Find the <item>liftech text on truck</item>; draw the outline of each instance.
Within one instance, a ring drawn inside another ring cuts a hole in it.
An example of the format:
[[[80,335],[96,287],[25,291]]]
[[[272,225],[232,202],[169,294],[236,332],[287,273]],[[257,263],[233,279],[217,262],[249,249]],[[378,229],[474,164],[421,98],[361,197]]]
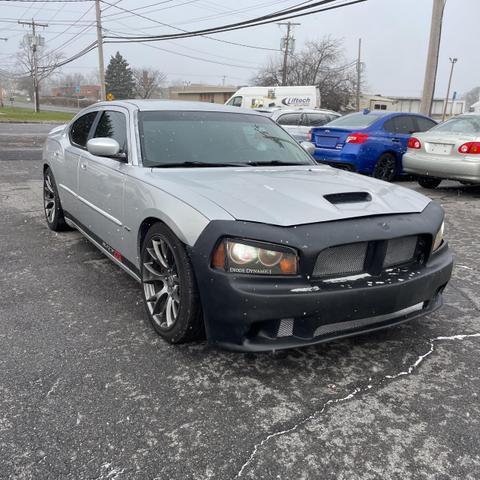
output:
[[[248,108],[320,108],[320,92],[318,87],[314,86],[278,86],[276,87],[241,87],[225,104],[227,105]]]

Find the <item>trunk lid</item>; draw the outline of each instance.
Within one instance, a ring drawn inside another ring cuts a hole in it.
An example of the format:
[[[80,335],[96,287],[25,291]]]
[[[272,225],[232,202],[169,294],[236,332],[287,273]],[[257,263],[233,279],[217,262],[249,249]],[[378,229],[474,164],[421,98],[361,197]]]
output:
[[[361,132],[362,129],[329,128],[329,127],[319,127],[312,130],[312,141],[318,148],[337,149],[342,148],[345,143],[346,138],[353,132]]]

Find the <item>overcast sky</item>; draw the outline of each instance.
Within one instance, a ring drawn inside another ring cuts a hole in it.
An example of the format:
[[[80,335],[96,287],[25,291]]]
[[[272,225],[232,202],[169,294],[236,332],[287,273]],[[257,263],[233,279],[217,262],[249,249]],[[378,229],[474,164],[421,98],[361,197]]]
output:
[[[368,0],[364,3],[297,19],[302,25],[295,28],[296,48],[300,49],[305,41],[319,39],[326,34],[344,41],[346,62],[356,58],[358,38],[362,38],[368,88],[371,93],[387,95],[420,95],[422,89],[432,6],[432,0]],[[265,63],[273,52],[231,45],[197,37],[154,43],[156,47],[191,56],[196,58],[185,57],[140,44],[105,45],[106,63],[115,50],[120,50],[132,66],[156,68],[168,74],[168,80],[184,79],[193,82],[220,84],[225,74],[227,84],[246,84],[255,72],[255,68]],[[37,2],[36,4],[0,1],[0,38],[8,37],[8,42],[0,42],[0,68],[11,68],[14,64],[14,55],[24,31],[20,25],[1,21],[15,19],[34,19],[51,24],[43,33],[49,47],[61,49],[68,58],[96,39],[95,28],[89,24],[95,19],[94,2],[58,3]],[[160,0],[122,0],[117,5],[128,10],[158,2],[158,6],[138,11],[149,18],[189,30],[225,24],[247,19],[298,4],[300,0]],[[478,23],[480,16],[480,0],[447,0],[444,22],[436,96],[445,95],[450,65],[449,57],[458,57],[452,88],[460,93],[464,92],[480,84],[480,73]],[[175,32],[148,19],[131,16],[104,3],[104,28],[129,34],[160,34]],[[282,29],[274,24],[215,35],[215,38],[270,48],[278,48]],[[80,71],[88,73],[97,67],[97,53],[93,51],[62,69],[65,74]],[[59,23],[77,21],[82,14],[86,14],[73,28]],[[67,43],[75,35],[86,28],[86,32]],[[198,58],[209,60],[213,63],[198,60]]]

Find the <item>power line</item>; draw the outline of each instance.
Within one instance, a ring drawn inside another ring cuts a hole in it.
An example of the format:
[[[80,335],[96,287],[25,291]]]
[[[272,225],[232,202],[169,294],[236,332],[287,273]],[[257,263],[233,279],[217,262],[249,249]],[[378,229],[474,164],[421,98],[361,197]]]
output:
[[[195,3],[201,0],[188,0],[182,3],[156,9],[148,11],[142,13],[153,13],[157,11],[174,8],[188,4]],[[161,5],[167,3],[169,3],[174,0],[165,0],[167,1],[158,2],[140,7],[135,8],[128,10],[131,12],[137,12],[140,10],[144,10],[151,7]],[[103,16],[103,18],[107,18],[121,16],[126,12],[115,12],[117,13],[112,13],[108,15]],[[120,19],[129,18],[128,17],[120,17]]]
[[[169,41],[172,44],[181,48],[188,49],[191,53],[191,51],[200,53],[230,61],[243,63],[247,63],[249,62],[244,62],[240,60],[229,57],[218,55],[208,52],[190,47],[191,46],[187,47],[183,45]],[[112,33],[116,35],[120,34],[121,35],[125,35],[125,32],[104,28],[104,31]],[[252,68],[258,68],[258,65],[249,64],[248,66]],[[117,20],[116,22],[128,28],[129,26]],[[143,31],[143,29],[138,28],[137,31]],[[170,53],[175,53],[174,51]]]
[[[199,36],[204,36],[207,34],[220,33],[274,23],[278,20],[286,20],[314,14],[365,2],[368,0],[351,0],[344,3],[325,7],[305,12],[303,10],[312,8],[318,6],[338,1],[336,0],[323,0],[311,5],[300,7],[279,13],[277,12],[272,14],[242,22],[205,29],[177,34],[169,34],[146,36],[126,36],[121,38],[128,40],[133,40],[152,41],[165,40],[179,38],[187,38]]]
[[[40,3],[43,1],[46,3],[74,3],[89,2],[93,0],[0,0],[0,2],[6,2],[27,3],[31,3],[35,4],[36,3]]]
[[[145,43],[146,46],[162,51],[172,54],[195,60],[204,62],[226,66],[251,70],[259,67],[251,67],[243,65],[233,64],[212,60],[207,59],[196,56],[185,54],[167,49],[154,45],[148,44],[150,43]],[[103,43],[113,44],[118,43],[130,43],[123,40],[118,41],[112,40],[107,40]],[[143,43],[142,41],[137,43]]]
[[[105,0],[101,0],[101,2],[133,15],[147,20],[162,26],[171,28],[184,33],[188,33],[188,31],[160,21],[156,20],[135,12],[133,10],[129,10],[122,7],[118,7],[117,5],[111,4]],[[218,39],[200,35],[211,40],[219,42],[224,43],[250,48],[272,51],[279,51],[276,49],[272,49],[270,48],[251,45]],[[327,0],[330,1],[337,1],[335,0]]]
[[[184,34],[165,35],[148,37],[112,37],[106,36],[103,38],[113,38],[114,42],[112,43],[143,43],[178,38],[186,38],[196,36],[203,36],[198,32],[187,32],[188,36]],[[364,2],[368,0],[350,0],[348,2],[331,6],[318,9],[313,11],[303,12],[280,18],[283,19],[295,18],[299,16],[304,16],[331,10]],[[96,47],[97,42],[94,42],[75,55],[61,62],[55,66],[56,68],[72,62],[88,53]],[[259,25],[270,23],[274,23],[278,18],[270,19],[251,25],[240,26],[240,28],[248,28]],[[316,4],[330,3],[337,0],[325,0],[322,2],[317,2]],[[219,31],[214,33],[221,33]]]

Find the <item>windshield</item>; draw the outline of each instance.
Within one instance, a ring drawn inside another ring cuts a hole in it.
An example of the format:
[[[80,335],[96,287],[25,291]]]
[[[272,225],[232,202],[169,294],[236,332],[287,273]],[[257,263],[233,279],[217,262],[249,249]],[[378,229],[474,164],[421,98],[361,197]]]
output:
[[[460,116],[450,119],[443,123],[431,129],[430,132],[460,133],[467,134],[475,134],[480,135],[480,115],[478,116]]]
[[[330,122],[324,125],[324,127],[347,128],[354,128],[356,129],[361,128],[365,128],[369,126],[379,119],[385,115],[377,114],[352,113],[352,114],[347,115],[337,118]]]
[[[310,156],[286,133],[270,119],[259,115],[242,114],[222,112],[184,111],[149,111],[139,113],[139,126],[141,141],[143,165],[147,167],[192,166],[237,166],[260,165],[302,165],[315,164]]]

